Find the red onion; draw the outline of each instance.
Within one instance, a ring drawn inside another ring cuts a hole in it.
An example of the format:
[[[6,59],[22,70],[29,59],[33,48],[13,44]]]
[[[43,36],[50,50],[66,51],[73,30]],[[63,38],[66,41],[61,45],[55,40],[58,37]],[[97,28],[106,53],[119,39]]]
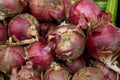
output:
[[[9,72],[10,71],[15,67],[19,67],[23,65],[25,61],[24,59],[25,55],[24,48],[20,46],[13,46],[15,47],[10,47],[4,48],[1,50],[0,51],[0,70],[5,73]]]
[[[52,57],[51,48],[52,50],[51,44],[47,44],[40,40],[40,41],[35,42],[30,45],[27,50],[28,54],[27,55],[27,59],[33,62],[34,66],[39,70],[43,70],[43,71],[47,69],[53,60],[53,55]]]
[[[33,66],[31,62],[26,62],[28,63],[24,66],[22,66],[21,70],[18,71],[18,72],[15,70],[13,70],[13,74],[11,76],[10,80],[41,80],[41,76],[39,72],[36,71],[33,67]]]
[[[94,62],[94,67],[98,68],[103,72],[105,79],[106,80],[117,80],[117,73],[110,69],[105,65],[101,62],[97,61]]]
[[[4,25],[0,23],[0,43],[5,42],[7,39],[7,30]]]
[[[81,28],[86,29],[87,29],[88,26],[87,25],[89,21],[91,24],[96,24],[98,20],[99,16],[100,18],[101,12],[101,11],[98,5],[92,0],[80,0],[74,4],[71,8],[70,12],[70,16],[69,17],[71,22],[77,25],[81,26]]]
[[[80,29],[74,28],[77,26],[70,24],[66,24],[58,26],[58,28],[50,34],[48,39],[50,40],[48,41],[54,41],[56,43],[55,52],[56,57],[58,57],[60,59],[69,61],[70,60],[74,60],[80,56],[81,56],[82,52],[83,53],[85,45],[85,38],[86,40],[84,32]]]
[[[106,64],[108,67],[114,70],[119,73],[120,73],[120,66],[119,66],[117,61],[116,63],[116,59],[119,55],[120,49],[120,28],[118,28],[114,25],[112,23],[108,23],[106,24],[102,24],[95,27],[91,32],[92,33],[88,35],[87,40],[87,49],[90,54],[95,58]]]
[[[93,67],[85,67],[81,69],[75,73],[72,79],[73,80],[105,80],[105,79],[102,72],[98,69]]]
[[[81,55],[81,57],[74,60],[73,61],[64,63],[64,67],[69,71],[72,73],[74,73],[78,71],[80,69],[84,67],[86,67],[86,63],[83,57]]]
[[[30,6],[29,4],[30,10],[30,12],[38,19],[43,22],[50,22],[54,20],[57,20],[59,22],[64,18],[65,10],[64,4],[63,4],[62,0],[37,0],[33,1],[35,0],[30,0],[29,2]]]
[[[20,14],[16,16],[10,21],[9,26],[9,30],[11,35],[16,37],[17,39],[22,40],[32,38],[34,35],[34,38],[37,32],[35,34],[35,30],[39,29],[39,24],[36,18],[35,19],[32,15],[25,13],[24,14]]]
[[[27,5],[27,0],[1,0],[0,3],[0,10],[1,8],[0,13],[0,20],[4,20],[5,18],[10,17],[19,13],[23,12],[23,11]]]
[[[41,29],[40,33],[41,31],[41,36],[45,38],[46,39],[47,39],[49,34],[53,31],[55,30],[56,26],[54,23],[41,23]]]
[[[51,67],[46,71],[44,75],[43,80],[69,80],[70,78],[70,73],[67,71],[62,67],[58,65]]]

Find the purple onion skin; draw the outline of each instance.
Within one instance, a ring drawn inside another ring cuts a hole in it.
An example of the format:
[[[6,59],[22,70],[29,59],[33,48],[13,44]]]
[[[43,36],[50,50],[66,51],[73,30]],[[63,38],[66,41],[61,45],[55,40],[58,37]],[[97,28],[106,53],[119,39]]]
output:
[[[39,70],[41,71],[42,69],[43,71],[46,70],[48,68],[53,60],[53,56],[51,50],[52,48],[48,45],[42,41],[38,41],[33,43],[28,47],[27,52],[28,52],[27,56],[27,59],[33,62],[34,66]]]
[[[110,23],[106,24],[100,25],[93,29],[93,30],[90,35],[88,35],[86,44],[88,45],[86,46],[88,51],[88,53],[89,53],[95,58],[102,61],[104,60],[107,61],[108,59],[112,59],[112,57],[113,57],[118,54],[119,54],[120,46],[120,42],[119,44],[120,40],[120,28],[118,28],[112,24]]]
[[[44,75],[43,80],[70,80],[70,73],[62,67],[60,66],[53,66],[55,67],[51,67],[47,70],[46,71]]]
[[[84,32],[80,29],[76,29],[75,27],[76,27],[75,25],[67,24],[63,25],[61,25],[57,27],[55,31],[54,31],[50,34],[48,39],[51,41],[54,41],[56,45],[55,50],[55,56],[62,60],[71,61],[69,60],[74,60],[81,56],[84,50],[86,39]]]
[[[7,17],[11,17],[19,13],[23,12],[26,8],[27,4],[27,0],[1,0],[0,3],[0,10],[1,8],[0,15],[0,20],[3,20],[7,18]]]
[[[25,14],[20,14],[16,16],[12,19],[11,20],[9,24],[9,27],[8,28],[11,36],[15,36],[18,40],[22,40],[29,39],[33,37],[31,34],[32,34],[31,29],[32,25],[33,26],[39,31],[39,24],[36,18],[30,14],[24,13]]]
[[[72,23],[78,25],[78,23],[81,27],[81,28],[85,29],[88,28],[87,25],[88,21],[89,22],[93,24],[97,23],[99,16],[100,18],[101,12],[101,11],[99,7],[94,1],[90,0],[80,0],[74,4],[73,5],[70,10],[70,13],[69,18]]]
[[[103,74],[98,68],[90,67],[85,67],[83,68],[78,71],[73,75],[72,80],[106,80],[103,75]]]
[[[76,72],[81,69],[81,68],[86,67],[86,63],[84,58],[82,56],[70,62],[65,62],[67,63],[63,64],[65,68],[69,71],[74,74]]]
[[[0,43],[3,42],[5,42],[7,39],[7,31],[6,27],[2,24],[0,22]]]
[[[94,67],[98,68],[99,69],[103,72],[105,79],[106,80],[117,80],[117,73],[110,69],[102,63],[98,61],[95,61],[94,63]]]
[[[18,68],[24,64],[25,60],[24,58],[25,56],[24,57],[25,53],[23,47],[19,46],[14,46],[16,47],[11,47],[3,48],[0,52],[0,70],[5,73],[7,73],[12,70],[12,69],[16,67],[17,68]]]
[[[38,19],[43,22],[53,22],[51,21],[58,20],[56,21],[61,22],[61,20],[65,17],[64,13],[65,15],[65,8],[63,3],[62,0],[37,0],[33,1],[35,0],[30,0],[29,3],[30,5],[29,6],[31,14],[32,14]]]

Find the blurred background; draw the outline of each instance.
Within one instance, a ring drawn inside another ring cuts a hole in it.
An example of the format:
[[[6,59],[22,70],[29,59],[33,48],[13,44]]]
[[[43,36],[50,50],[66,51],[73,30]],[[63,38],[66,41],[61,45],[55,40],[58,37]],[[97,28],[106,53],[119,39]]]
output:
[[[120,0],[119,0],[118,4],[118,8],[117,17],[116,24],[119,28],[120,26]]]

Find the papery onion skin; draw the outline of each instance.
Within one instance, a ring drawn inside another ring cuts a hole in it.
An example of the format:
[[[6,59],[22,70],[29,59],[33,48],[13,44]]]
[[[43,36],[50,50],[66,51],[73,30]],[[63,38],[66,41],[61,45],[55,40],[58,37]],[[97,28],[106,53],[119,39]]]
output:
[[[105,79],[106,80],[117,80],[117,73],[110,69],[104,64],[102,62],[96,61],[94,63],[94,67],[98,68],[103,72]]]
[[[15,46],[11,47],[3,48],[0,52],[0,70],[5,73],[9,73],[9,70],[10,72],[13,68],[18,67],[18,68],[23,65],[25,61],[24,56],[25,58],[25,52],[23,47],[19,46]]]
[[[32,14],[38,19],[43,22],[50,22],[56,20],[59,22],[61,22],[65,15],[64,16],[65,12],[65,8],[63,3],[62,0],[37,0],[33,1],[35,0],[30,0],[29,3],[30,5],[29,6],[31,14]]]
[[[71,8],[69,18],[71,22],[77,25],[79,24],[83,29],[86,29],[87,25],[88,21],[89,22],[93,24],[97,23],[99,16],[100,18],[101,12],[101,11],[98,5],[92,0],[80,0],[74,4]],[[83,23],[84,21],[84,25]]]
[[[46,71],[44,75],[43,80],[69,80],[70,78],[70,73],[62,67],[58,65],[57,66],[51,67]]]
[[[109,23],[99,25],[94,28],[91,32],[92,33],[88,35],[86,45],[87,45],[86,47],[89,54],[90,52],[91,56],[92,56],[98,60],[99,60],[104,63],[106,64],[106,66],[118,73],[120,73],[120,66],[118,62],[117,61],[118,56],[119,58],[120,46],[120,28],[116,27],[116,26],[109,22]]]
[[[1,22],[0,25],[0,43],[5,42],[8,38],[6,37],[8,37],[7,33],[8,35],[7,30],[7,29]]]
[[[1,0],[0,3],[0,10],[1,8],[0,13],[0,20],[3,20],[7,18],[7,17],[11,17],[15,15],[24,11],[27,5],[27,0]]]
[[[27,50],[28,54],[27,55],[27,59],[33,62],[33,63],[36,68],[37,69],[41,71],[43,71],[47,69],[50,65],[53,60],[53,56],[51,51],[52,47],[50,47],[51,45],[50,46],[48,45],[44,42],[40,40],[38,41],[37,41],[33,43],[29,46]]]
[[[59,27],[48,36],[48,38],[51,42],[52,40],[54,41],[56,45],[55,50],[55,56],[62,60],[71,61],[69,60],[74,60],[82,55],[83,53],[86,41],[86,38],[84,32],[80,29],[74,28],[77,26],[70,24],[66,24],[62,25],[58,26]]]
[[[109,59],[113,59],[111,58],[113,57],[118,54],[119,54],[120,50],[120,28],[118,28],[111,23],[107,23],[109,24],[104,24],[96,26],[97,27],[93,29],[90,35],[88,35],[86,45],[87,43],[87,47],[88,53],[89,53],[95,58],[101,61],[105,61],[106,63],[107,59],[109,62]]]
[[[72,1],[70,0],[63,0],[65,7],[66,14],[66,18],[69,19],[69,17],[70,9],[72,5]]]
[[[18,72],[14,70],[11,76],[10,75],[10,80],[41,80],[41,73],[37,71],[33,68],[33,64],[30,63],[32,62],[27,62],[27,64],[26,65],[21,67],[21,68]]]
[[[86,62],[84,58],[82,57],[84,56],[80,56],[80,57],[70,62],[66,62],[63,64],[66,69],[72,73],[75,73],[76,72],[80,69],[84,67],[86,67]]]
[[[9,32],[11,36],[15,36],[18,40],[24,40],[28,39],[33,38],[36,36],[34,35],[38,35],[37,32],[38,32],[40,27],[39,24],[38,20],[33,16],[31,14],[25,13],[24,14],[20,14],[16,16],[12,19],[11,20],[8,27]],[[32,28],[35,28],[36,31],[36,34],[31,31],[33,31]]]
[[[72,78],[72,80],[105,80],[105,79],[102,72],[98,69],[93,67],[85,67],[76,72]]]

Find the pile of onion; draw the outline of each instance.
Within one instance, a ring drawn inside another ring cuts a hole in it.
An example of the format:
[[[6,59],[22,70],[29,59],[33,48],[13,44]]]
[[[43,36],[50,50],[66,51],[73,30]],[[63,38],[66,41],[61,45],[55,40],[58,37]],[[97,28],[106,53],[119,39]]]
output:
[[[111,17],[114,17],[110,13],[102,12],[99,6],[95,2],[94,0],[0,0],[0,79],[5,80],[119,80],[120,70],[120,29],[116,25],[111,22]]]

